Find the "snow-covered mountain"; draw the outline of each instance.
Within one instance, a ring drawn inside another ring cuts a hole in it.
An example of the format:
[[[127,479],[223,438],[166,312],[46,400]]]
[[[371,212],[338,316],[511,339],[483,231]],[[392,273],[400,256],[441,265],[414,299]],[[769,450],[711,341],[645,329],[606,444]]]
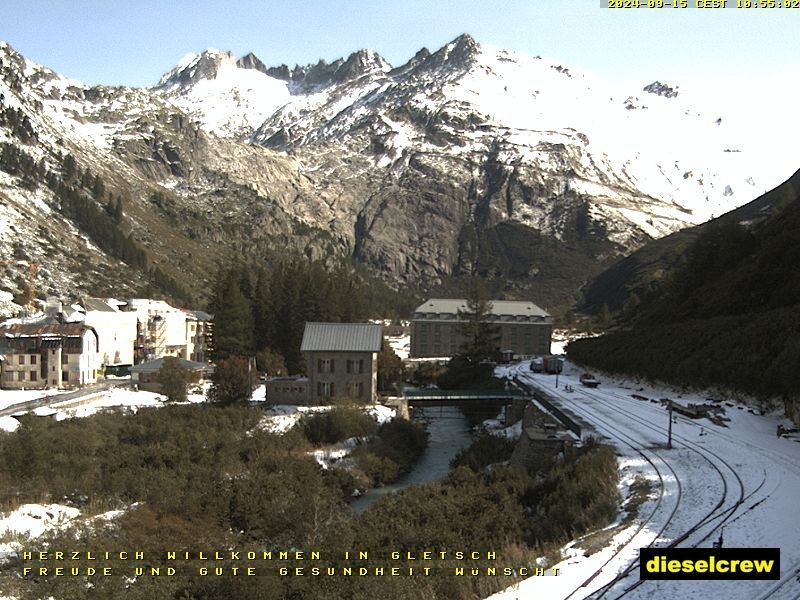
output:
[[[351,256],[392,282],[432,287],[459,275],[480,272],[510,294],[533,293],[551,303],[566,303],[585,279],[614,258],[658,237],[742,205],[780,182],[797,167],[781,149],[745,133],[744,124],[715,105],[709,112],[690,90],[654,80],[633,86],[613,85],[559,62],[484,46],[465,34],[432,54],[424,48],[405,64],[394,68],[373,51],[361,50],[344,59],[301,67],[271,66],[252,54],[236,59],[231,53],[212,50],[186,57],[151,89],[87,87],[27,61],[6,45],[1,45],[3,106],[24,112],[38,136],[25,144],[0,122],[0,142],[19,146],[60,174],[58,152],[74,154],[81,166],[108,179],[108,187],[126,196],[127,231],[169,269],[176,246],[204,256],[217,246],[263,254],[277,242],[314,256]],[[57,210],[59,205],[42,186],[26,191],[15,176],[0,172],[0,193],[14,198],[19,212]],[[184,260],[174,274],[210,270],[210,258],[198,269]]]

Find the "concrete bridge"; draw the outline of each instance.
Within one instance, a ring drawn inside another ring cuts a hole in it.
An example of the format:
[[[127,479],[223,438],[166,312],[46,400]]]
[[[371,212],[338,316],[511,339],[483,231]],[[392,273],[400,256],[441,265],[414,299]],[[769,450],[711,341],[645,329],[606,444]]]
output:
[[[402,401],[413,414],[414,408],[425,409],[432,407],[439,407],[438,418],[448,418],[447,414],[441,410],[441,407],[460,407],[474,411],[486,411],[486,418],[490,418],[496,415],[502,407],[506,408],[505,413],[507,422],[513,413],[519,413],[517,418],[521,417],[521,413],[530,396],[524,391],[515,387],[509,387],[505,389],[485,390],[444,390],[433,388],[407,388],[403,390]],[[438,415],[427,409],[424,414],[429,417]],[[518,410],[512,410],[516,406]]]

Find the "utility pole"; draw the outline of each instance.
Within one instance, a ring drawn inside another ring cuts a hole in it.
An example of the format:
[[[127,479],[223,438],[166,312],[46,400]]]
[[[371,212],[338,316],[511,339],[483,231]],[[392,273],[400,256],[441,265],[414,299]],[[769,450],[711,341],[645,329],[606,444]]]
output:
[[[668,431],[668,441],[667,448],[670,449],[672,448],[672,432],[673,410],[673,405],[672,400],[668,400],[668,414],[669,418]]]

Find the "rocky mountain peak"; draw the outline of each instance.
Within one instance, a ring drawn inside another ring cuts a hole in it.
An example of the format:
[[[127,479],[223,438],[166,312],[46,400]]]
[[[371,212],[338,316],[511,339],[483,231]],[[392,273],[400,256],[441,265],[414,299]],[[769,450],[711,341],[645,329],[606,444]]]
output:
[[[462,34],[445,47],[449,49],[451,59],[458,62],[463,63],[474,60],[480,52],[481,48],[477,41],[473,37],[468,34]]]
[[[336,72],[333,79],[338,82],[342,82],[355,79],[361,76],[369,73],[378,71],[383,72],[390,70],[391,66],[383,57],[376,53],[366,49],[361,49],[352,53]]]
[[[205,79],[214,79],[223,64],[237,65],[235,57],[231,52],[211,48],[198,55],[194,54],[187,55],[171,70],[162,77],[155,89],[165,89],[177,87],[186,87]]]
[[[656,81],[643,88],[643,91],[667,98],[673,98],[678,96],[678,85],[674,88],[658,81]]]
[[[418,60],[425,65],[425,68],[434,68],[443,67],[447,69],[467,69],[475,63],[481,51],[481,47],[473,37],[467,34],[462,34],[432,54],[421,56],[419,52],[412,60]]]
[[[269,75],[269,70],[263,62],[253,53],[251,52],[243,56],[236,61],[236,65],[240,68],[247,69],[254,69]]]

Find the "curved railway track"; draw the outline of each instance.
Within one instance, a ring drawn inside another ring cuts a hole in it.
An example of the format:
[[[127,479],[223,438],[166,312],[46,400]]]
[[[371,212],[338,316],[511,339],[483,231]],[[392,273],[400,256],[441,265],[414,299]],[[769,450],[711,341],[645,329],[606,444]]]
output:
[[[648,515],[638,526],[628,542],[619,547],[606,561],[587,578],[582,581],[569,595],[564,596],[564,600],[572,598],[602,573],[606,566],[621,554],[627,550],[637,535],[641,532],[655,520],[656,516],[662,509],[666,491],[665,476],[669,474],[675,482],[676,489],[675,502],[671,509],[667,508],[669,513],[650,545],[656,542],[670,524],[679,506],[682,490],[680,480],[671,465],[661,457],[654,454],[648,456],[636,439],[630,436],[613,423],[604,419],[598,419],[602,424],[605,434],[615,439],[632,450],[651,466],[658,480],[658,497],[653,508]],[[517,371],[520,375],[524,373]]]
[[[682,447],[701,457],[718,476],[722,487],[721,496],[714,506],[699,519],[670,541],[665,547],[674,547],[688,540],[694,548],[705,542],[726,525],[762,502],[769,494],[742,512],[741,506],[761,491],[767,481],[766,470],[758,485],[747,493],[744,482],[735,468],[720,454],[703,446],[683,435],[675,433],[672,438]],[[662,434],[664,429],[656,426],[650,421],[615,404],[619,400],[636,403],[642,402],[617,393],[577,388],[576,392],[635,423],[640,427]],[[599,424],[604,432],[614,431],[614,437],[641,454],[642,439],[636,440],[609,420],[608,415],[601,416],[583,409],[583,405],[570,404],[569,409],[588,421]],[[625,597],[647,581],[638,581],[619,592],[619,585],[632,574],[639,564],[637,559],[603,587],[591,593],[591,597],[597,600],[604,598],[610,593],[616,593],[615,599]],[[604,568],[626,548],[627,543],[566,598],[571,598],[603,572]],[[634,536],[652,521],[663,499],[663,478],[653,461],[647,460],[658,474],[662,486],[656,508],[642,523]],[[673,509],[650,546],[656,543],[673,522],[680,503],[680,495]],[[530,376],[519,366],[515,371],[530,385]],[[669,468],[680,487],[680,481],[676,472],[663,458],[659,457]],[[567,399],[562,394],[555,393],[562,402]],[[663,410],[653,407],[654,411],[663,416]],[[553,394],[553,390],[546,390],[548,394]]]

